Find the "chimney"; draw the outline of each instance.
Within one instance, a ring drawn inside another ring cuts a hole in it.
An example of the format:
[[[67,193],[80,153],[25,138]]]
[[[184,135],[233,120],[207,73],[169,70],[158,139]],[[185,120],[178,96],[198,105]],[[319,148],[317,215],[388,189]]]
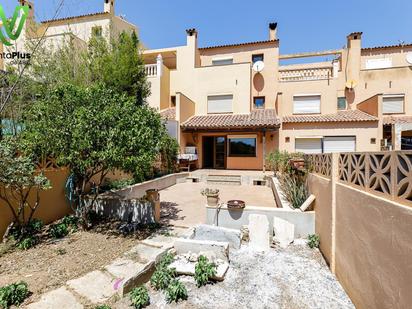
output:
[[[277,23],[270,23],[269,26],[269,40],[272,41],[277,40]]]
[[[25,5],[29,7],[29,11],[28,18],[30,19],[34,19],[34,4],[30,1],[24,0],[20,0],[18,1],[20,5],[25,6]]]
[[[187,36],[187,44],[188,46],[190,42],[194,43],[194,45],[197,49],[197,34],[198,34],[196,29],[195,28],[191,28],[186,30]]]
[[[109,13],[113,15],[114,15],[115,11],[115,0],[104,0],[104,11],[105,13]]]

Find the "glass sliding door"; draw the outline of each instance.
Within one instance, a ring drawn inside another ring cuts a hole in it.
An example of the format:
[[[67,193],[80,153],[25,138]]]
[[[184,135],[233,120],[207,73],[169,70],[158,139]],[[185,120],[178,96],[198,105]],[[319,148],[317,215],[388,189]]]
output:
[[[226,137],[215,137],[215,157],[214,168],[219,169],[224,169],[226,164]]]

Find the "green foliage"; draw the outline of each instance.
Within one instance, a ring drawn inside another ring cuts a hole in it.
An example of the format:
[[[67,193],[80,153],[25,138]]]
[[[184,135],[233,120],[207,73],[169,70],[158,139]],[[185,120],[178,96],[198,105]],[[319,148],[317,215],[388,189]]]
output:
[[[166,299],[168,303],[175,302],[177,303],[180,300],[187,300],[188,296],[187,289],[179,280],[175,279],[171,281],[166,290]]]
[[[57,224],[51,225],[49,231],[49,235],[53,238],[58,239],[63,238],[69,234],[69,229],[67,224],[63,223],[59,223]]]
[[[301,153],[288,153],[287,151],[283,151],[275,150],[267,155],[266,160],[267,163],[270,169],[271,169],[275,172],[286,173],[291,173],[291,167],[289,162],[293,159],[299,159],[303,158],[303,154]]]
[[[26,149],[14,138],[5,138],[0,140],[0,200],[3,200],[5,205],[10,211],[14,218],[15,225],[19,227],[25,227],[28,221],[30,222],[40,203],[40,199],[38,194],[36,194],[37,197],[34,202],[29,200],[29,193],[34,191],[37,192],[50,189],[50,182],[42,173],[38,173],[33,162],[33,157],[25,154],[21,149]]]
[[[112,308],[108,305],[100,305],[96,307],[94,308],[96,309],[110,309]]]
[[[319,248],[320,242],[320,237],[318,235],[314,234],[310,234],[309,236],[308,234],[308,239],[307,243],[310,248],[313,249],[315,248]]]
[[[0,305],[1,307],[6,309],[10,307],[11,306],[18,306],[23,303],[23,301],[27,298],[29,294],[28,287],[27,283],[23,282],[16,283],[6,286],[0,288]]]
[[[210,263],[208,259],[204,256],[200,255],[202,256],[199,256],[198,261],[195,267],[195,275],[194,277],[198,287],[200,287],[206,285],[216,274],[216,266],[214,263]]]
[[[66,216],[62,219],[62,223],[66,225],[68,228],[70,233],[71,232],[75,232],[77,231],[80,219],[78,217],[71,215],[67,216]]]
[[[133,306],[137,309],[143,308],[149,305],[150,303],[150,298],[146,287],[143,285],[133,289],[130,294],[130,299]]]
[[[100,187],[106,174],[116,169],[133,174],[135,181],[142,181],[151,173],[152,167],[159,150],[159,142],[167,132],[159,114],[152,108],[145,106],[137,106],[134,98],[128,97],[124,94],[119,94],[100,85],[85,88],[71,85],[64,85],[51,92],[43,99],[36,102],[27,113],[26,128],[24,135],[25,140],[35,147],[31,149],[38,155],[52,154],[59,164],[69,167],[76,176],[77,181],[76,186],[80,196],[80,202],[77,206],[84,224],[87,220],[87,210],[82,202],[89,184],[93,181],[96,187]],[[93,190],[97,194],[99,190]]]
[[[301,207],[308,197],[309,193],[308,192],[306,180],[307,179],[305,174],[295,173],[297,174],[287,173],[281,174],[279,179],[281,188],[284,196],[287,200],[291,203],[292,207],[297,208]]]
[[[16,247],[22,250],[27,250],[33,247],[37,244],[37,241],[35,237],[33,236],[27,236],[21,240],[18,243],[17,241]]]
[[[154,289],[159,290],[163,290],[167,288],[170,283],[176,276],[176,271],[174,268],[170,268],[168,267],[173,261],[173,257],[172,255],[168,253],[161,261],[156,268],[156,270],[153,274],[150,280],[151,285]]]
[[[103,188],[102,189],[103,191],[112,190],[119,190],[129,186],[135,184],[135,183],[134,179],[121,179],[117,180],[112,180],[105,183]]]
[[[176,139],[171,137],[167,134],[165,134],[162,138],[159,145],[160,149],[161,168],[162,172],[171,173],[175,172],[176,170],[176,166],[178,153],[179,145]]]

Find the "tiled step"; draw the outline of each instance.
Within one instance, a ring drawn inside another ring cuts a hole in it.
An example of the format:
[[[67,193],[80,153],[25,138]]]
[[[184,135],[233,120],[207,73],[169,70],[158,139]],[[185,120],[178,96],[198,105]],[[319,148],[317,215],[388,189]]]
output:
[[[214,184],[218,184],[237,185],[241,185],[242,181],[241,176],[239,175],[208,175],[207,179],[207,183]]]

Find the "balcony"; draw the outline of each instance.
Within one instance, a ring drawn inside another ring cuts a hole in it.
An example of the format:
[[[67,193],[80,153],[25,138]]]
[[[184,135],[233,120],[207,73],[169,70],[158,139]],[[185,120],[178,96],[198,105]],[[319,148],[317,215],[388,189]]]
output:
[[[147,64],[149,65],[145,65],[145,73],[147,77],[154,77],[158,76],[158,65],[156,64]]]
[[[323,67],[298,68],[279,67],[279,81],[284,82],[300,81],[323,80],[327,80],[335,77],[334,73],[334,69],[333,65],[327,67],[321,66]]]

